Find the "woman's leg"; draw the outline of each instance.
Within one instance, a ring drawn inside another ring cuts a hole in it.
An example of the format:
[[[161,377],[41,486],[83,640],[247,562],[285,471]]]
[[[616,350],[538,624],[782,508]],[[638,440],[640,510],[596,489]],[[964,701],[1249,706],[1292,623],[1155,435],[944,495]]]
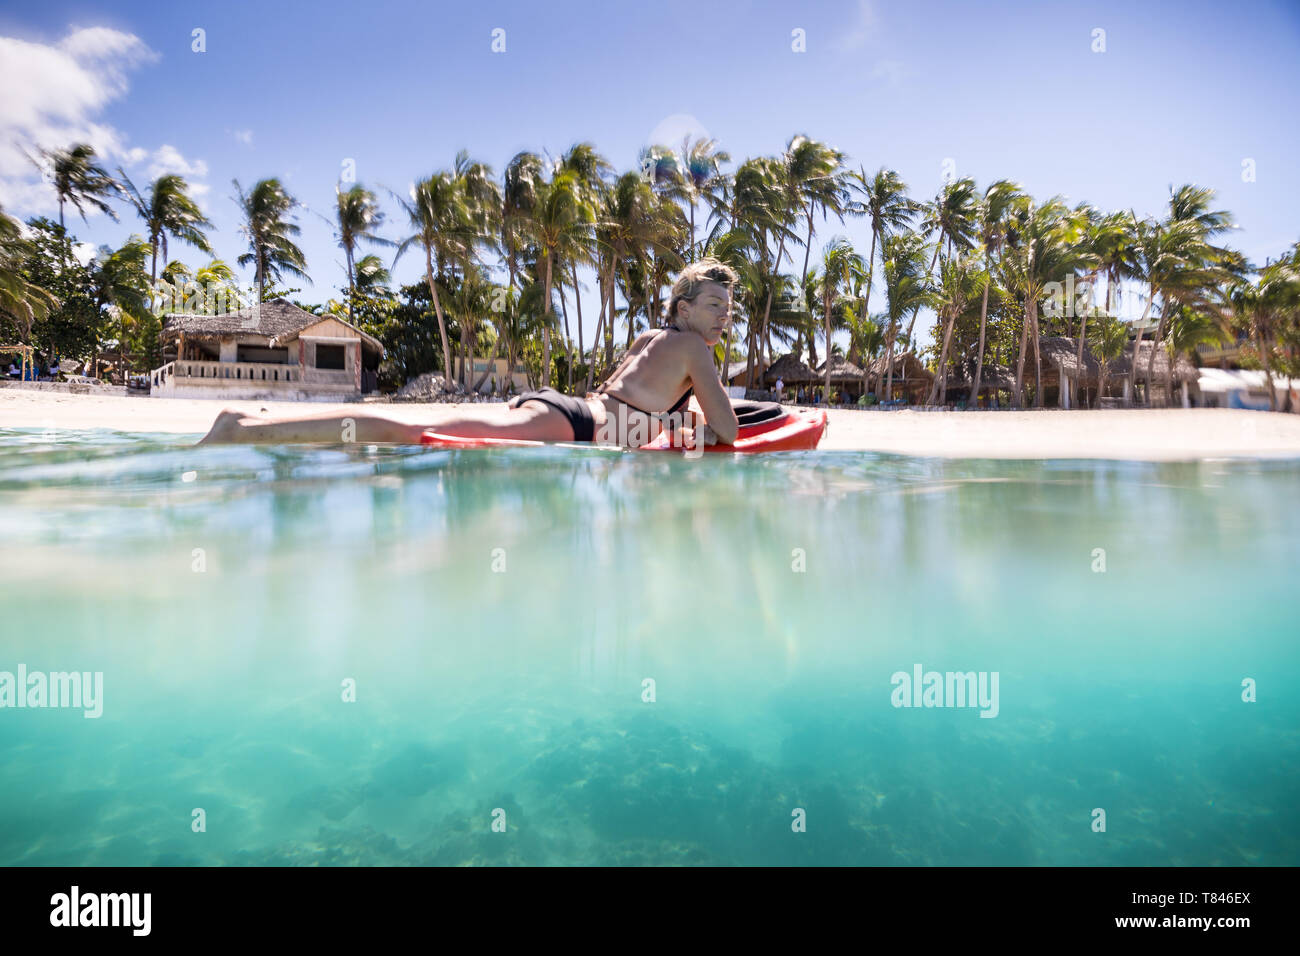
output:
[[[328,411],[308,415],[278,418],[255,415],[228,408],[220,413],[208,433],[198,444],[236,443],[419,443],[421,434],[427,426],[408,424],[370,413],[343,413]]]
[[[343,413],[328,411],[310,415],[276,418],[253,415],[228,408],[219,414],[212,427],[199,444],[237,443],[378,443],[419,444],[424,430],[431,429],[450,436],[530,439],[545,441],[573,441],[573,428],[558,410],[539,402],[527,402],[517,407],[497,410],[467,409],[451,412],[438,420],[419,424],[409,424],[371,413]]]

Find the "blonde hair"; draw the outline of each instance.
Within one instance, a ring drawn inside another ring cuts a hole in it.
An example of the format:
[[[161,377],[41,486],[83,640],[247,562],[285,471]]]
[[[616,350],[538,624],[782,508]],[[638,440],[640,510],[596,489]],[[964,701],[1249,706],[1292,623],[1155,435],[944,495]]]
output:
[[[676,307],[679,301],[685,300],[693,302],[701,292],[705,283],[714,282],[724,285],[729,291],[739,278],[738,274],[730,267],[714,257],[706,257],[686,265],[681,271],[673,285],[671,296],[664,321],[666,325],[672,325],[676,320]]]

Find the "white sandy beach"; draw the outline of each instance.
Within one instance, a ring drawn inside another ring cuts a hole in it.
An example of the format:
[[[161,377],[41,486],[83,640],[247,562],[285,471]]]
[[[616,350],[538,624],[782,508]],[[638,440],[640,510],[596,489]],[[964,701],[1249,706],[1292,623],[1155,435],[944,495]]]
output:
[[[1150,410],[937,412],[832,410],[821,450],[860,450],[935,457],[1032,458],[1104,458],[1138,460],[1170,460],[1224,457],[1300,457],[1300,415],[1241,410],[1176,408]],[[197,438],[208,430],[220,410],[229,407],[272,416],[292,416],[334,410],[342,414],[363,412],[384,415],[409,423],[435,423],[463,406],[439,404],[232,402],[116,395],[82,395],[9,386],[0,388],[0,428],[105,428],[130,432],[190,433]]]

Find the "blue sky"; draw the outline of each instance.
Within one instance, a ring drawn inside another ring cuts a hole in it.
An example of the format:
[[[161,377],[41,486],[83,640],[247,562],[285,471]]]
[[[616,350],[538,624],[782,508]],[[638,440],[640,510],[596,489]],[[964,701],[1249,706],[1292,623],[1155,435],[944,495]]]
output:
[[[1171,185],[1194,182],[1215,187],[1242,227],[1231,241],[1258,262],[1300,239],[1300,193],[1295,184],[1300,88],[1300,6],[1287,2],[1200,3],[673,2],[649,4],[535,3],[66,3],[0,7],[0,203],[14,215],[57,214],[51,193],[15,148],[18,144],[57,146],[87,138],[141,186],[160,171],[182,171],[200,190],[217,254],[231,262],[244,251],[231,184],[277,175],[305,206],[298,219],[312,279],[299,298],[323,302],[343,283],[342,257],[326,221],[343,161],[355,160],[358,180],[382,193],[393,239],[405,235],[396,204],[386,194],[451,163],[461,147],[499,172],[519,150],[560,152],[588,139],[623,172],[652,139],[709,134],[736,160],[779,152],[796,132],[829,142],[870,172],[882,165],[897,169],[919,199],[937,192],[945,159],[983,187],[996,178],[1015,179],[1040,199],[1054,194],[1142,214],[1162,212]],[[123,207],[120,225],[96,215],[85,225],[69,210],[69,226],[83,241],[118,244],[140,225]],[[869,249],[864,222],[818,222],[813,255],[837,232]],[[587,342],[595,323],[596,296],[589,288],[582,299]],[[396,279],[413,282],[421,266],[414,254],[397,265]],[[173,243],[170,256],[200,265],[201,253]],[[205,30],[206,53],[191,51],[195,28]],[[491,52],[495,28],[505,29],[505,53]],[[804,30],[807,52],[792,51],[794,30]],[[1243,182],[1242,161],[1254,160],[1255,182]],[[1093,52],[1096,29],[1105,30],[1105,52]]]

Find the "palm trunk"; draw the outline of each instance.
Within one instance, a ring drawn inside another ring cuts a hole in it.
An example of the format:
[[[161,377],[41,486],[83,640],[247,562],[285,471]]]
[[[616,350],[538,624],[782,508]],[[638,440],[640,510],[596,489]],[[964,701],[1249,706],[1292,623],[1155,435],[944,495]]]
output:
[[[610,314],[609,324],[612,324],[613,292],[614,279],[613,264],[612,259],[609,277],[607,281],[598,275],[598,281],[601,288],[602,297],[601,310],[593,339],[592,360],[588,371],[587,384],[587,391],[591,391],[593,386],[596,367],[596,353],[603,329],[607,331],[606,314]],[[608,358],[604,364],[608,365]]]
[[[928,404],[935,404],[938,398],[940,404],[946,403],[946,373],[947,357],[955,324],[956,312],[955,306],[948,309],[949,315],[944,324],[944,334],[936,377],[929,397]]]
[[[1271,411],[1277,411],[1277,399],[1271,371],[1271,364],[1269,360],[1269,337],[1265,335],[1263,330],[1257,326],[1256,333],[1256,340],[1261,362],[1265,373]]]
[[[970,399],[973,406],[978,409],[978,398],[982,382],[982,367],[985,348],[987,313],[989,290],[992,283],[991,272],[986,277],[981,310],[979,342],[976,367]],[[986,257],[986,273],[988,273],[988,262]]]
[[[1136,371],[1143,331],[1154,301],[1155,289],[1152,284],[1149,291],[1149,297],[1135,335],[1129,378],[1128,394],[1129,398],[1129,408],[1136,401]],[[1148,381],[1148,396],[1150,386]]]
[[[1149,398],[1154,378],[1154,358],[1157,350],[1160,346],[1162,341],[1166,317],[1163,313],[1158,322],[1156,333],[1153,342],[1153,346],[1150,352],[1148,364],[1147,388]],[[1169,312],[1168,307],[1162,311]]]
[[[767,329],[769,324],[771,307],[777,276],[783,256],[784,248],[784,236],[782,235],[778,244],[778,251],[771,277],[762,325],[762,329]],[[747,388],[752,387],[753,381],[752,366],[747,377]]]
[[[830,347],[830,314],[831,296],[827,293],[823,298],[824,329],[826,338],[827,348],[825,379],[825,393],[829,403],[831,380],[831,361],[832,353]],[[829,291],[829,283],[825,284]]]
[[[1038,319],[1038,301],[1034,297],[1029,304],[1029,309],[1032,317],[1033,331],[1032,329],[1035,364],[1035,387],[1036,391],[1034,404],[1035,408],[1042,408],[1044,404],[1044,391],[1042,387],[1041,377],[1040,334]]]
[[[426,279],[430,292],[438,322],[440,338],[444,359],[445,387],[449,389],[453,383],[451,355],[444,316],[433,275],[432,252],[431,246],[426,245]],[[259,267],[259,289],[261,280],[261,273]]]
[[[616,291],[616,276],[620,257],[616,254],[611,257],[609,277],[608,281],[609,287],[609,308],[604,331],[605,343],[604,371],[608,370],[613,363],[614,309],[614,295]]]
[[[1025,318],[1022,322],[1022,331],[1017,362],[1017,369],[1013,399],[1016,408],[1023,408],[1023,375],[1028,341],[1029,323],[1027,305]]]
[[[627,309],[626,318],[628,329],[627,348],[630,349],[634,340],[634,329],[635,323],[633,307],[631,296],[632,287],[630,281],[630,271],[624,262],[623,270],[625,285],[625,290],[627,294]]]
[[[808,211],[808,237],[806,242],[805,257],[800,287],[801,292],[805,288],[806,284],[811,248],[811,243],[814,230],[813,219],[815,211],[813,201],[810,199]]]
[[[550,367],[551,349],[550,326],[549,317],[551,313],[552,305],[551,301],[553,256],[551,252],[546,251],[546,274],[544,288],[544,308],[542,332],[543,336],[542,387],[550,385]]]
[[[893,351],[897,330],[892,318],[889,325],[889,332],[887,336],[885,364],[882,374],[884,401],[892,401],[892,375]]]
[[[1081,320],[1080,334],[1076,360],[1076,367],[1079,371],[1081,387],[1080,406],[1087,409],[1086,392],[1086,386],[1083,385],[1084,377],[1083,351],[1086,334],[1087,315],[1085,313]]]
[[[559,287],[566,342],[567,365],[566,382],[566,394],[572,394],[573,388],[573,357],[572,340],[567,315],[567,299],[563,282]]]
[[[494,369],[494,364],[497,359],[501,342],[501,337],[499,333],[495,339],[493,346],[491,355],[487,362],[484,372],[474,384],[472,391],[477,392],[482,386]],[[498,384],[503,387],[503,382]]]
[[[579,341],[578,346],[578,354],[581,358],[585,353],[583,342],[581,303],[577,274],[576,259],[571,262],[573,281],[575,292],[575,304],[577,315],[578,337]],[[572,379],[570,376],[570,390],[572,387]]]
[[[355,293],[355,279],[353,253],[352,246],[349,244],[345,246],[345,254],[348,277],[348,293],[347,316],[349,322],[352,322],[353,316],[353,297]]]
[[[877,229],[873,228],[869,259],[868,264],[868,272],[865,295],[863,301],[863,316],[869,318],[869,305],[874,269],[874,262],[877,239]]]

